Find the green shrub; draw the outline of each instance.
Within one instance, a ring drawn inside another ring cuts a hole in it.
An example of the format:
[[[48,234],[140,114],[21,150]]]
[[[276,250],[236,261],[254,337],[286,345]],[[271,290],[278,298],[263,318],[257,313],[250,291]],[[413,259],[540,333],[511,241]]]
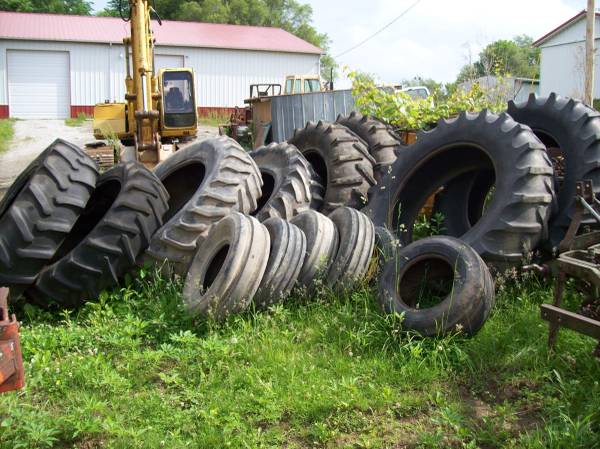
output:
[[[492,89],[483,89],[476,83],[467,91],[458,88],[446,95],[440,91],[436,91],[428,98],[413,98],[405,92],[400,91],[390,88],[382,88],[376,85],[375,81],[370,77],[357,72],[351,72],[349,75],[352,80],[352,92],[357,110],[363,114],[373,116],[402,130],[431,129],[439,119],[454,117],[463,111],[470,111],[477,112],[484,109],[488,109],[494,112],[499,112],[506,109],[503,80],[499,80],[498,87]]]

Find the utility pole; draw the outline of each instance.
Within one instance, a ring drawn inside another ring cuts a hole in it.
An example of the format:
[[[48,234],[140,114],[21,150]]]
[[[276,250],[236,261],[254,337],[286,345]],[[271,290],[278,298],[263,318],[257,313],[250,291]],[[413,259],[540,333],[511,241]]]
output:
[[[594,63],[595,17],[595,0],[587,0],[587,19],[586,28],[585,73],[584,102],[590,106],[592,106],[594,97],[593,89],[594,83]]]

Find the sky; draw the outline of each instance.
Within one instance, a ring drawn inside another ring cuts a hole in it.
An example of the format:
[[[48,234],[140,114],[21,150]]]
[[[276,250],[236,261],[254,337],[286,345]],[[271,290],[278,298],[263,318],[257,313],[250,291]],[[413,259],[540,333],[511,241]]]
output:
[[[434,79],[439,82],[450,82],[455,79],[461,67],[470,60],[475,60],[480,50],[487,44],[498,39],[510,39],[516,35],[527,34],[537,39],[586,7],[587,0],[421,0],[408,13],[380,34],[358,48],[336,59],[341,66],[370,73],[383,83],[396,84],[416,76]],[[334,57],[357,44],[399,15],[418,0],[300,0],[311,5],[313,9],[313,22],[318,31],[327,33],[331,41],[330,52]],[[97,11],[105,6],[107,0],[96,0],[94,4]],[[341,79],[336,87],[347,87],[349,81]]]

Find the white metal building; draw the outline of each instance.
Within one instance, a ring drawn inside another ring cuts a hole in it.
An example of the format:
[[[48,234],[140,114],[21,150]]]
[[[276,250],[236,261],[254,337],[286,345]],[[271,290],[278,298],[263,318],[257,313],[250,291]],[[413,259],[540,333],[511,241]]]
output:
[[[540,94],[546,96],[553,92],[562,95],[580,99],[583,98],[584,88],[585,54],[586,22],[586,12],[582,11],[536,41],[533,45],[541,48],[540,85]],[[596,56],[600,45],[600,14],[596,11],[595,38]],[[600,67],[596,63],[595,70],[594,92],[596,98],[600,96]]]
[[[129,25],[118,18],[0,12],[0,117],[33,118],[65,118],[83,112],[91,114],[94,104],[106,101],[124,101],[125,59],[122,39],[129,34]],[[281,29],[274,28],[166,21],[162,25],[152,22],[157,42],[155,62],[157,68],[174,67],[192,67],[196,74],[196,99],[200,115],[228,112],[234,106],[242,106],[252,83],[282,83],[285,76],[291,74],[319,74],[320,49]]]

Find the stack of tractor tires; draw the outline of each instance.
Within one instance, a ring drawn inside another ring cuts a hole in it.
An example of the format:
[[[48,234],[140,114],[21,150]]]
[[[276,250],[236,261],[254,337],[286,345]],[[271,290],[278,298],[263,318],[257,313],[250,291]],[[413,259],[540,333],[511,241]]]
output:
[[[42,306],[54,304],[64,307],[75,307],[90,299],[95,299],[102,290],[117,285],[122,277],[136,265],[137,260],[146,250],[155,231],[160,227],[167,208],[168,195],[158,178],[138,162],[121,163],[99,176],[95,163],[79,148],[58,139],[34,160],[11,187],[0,205],[0,284],[11,288],[13,297],[24,295],[29,301]]]
[[[39,306],[75,307],[116,285],[137,264],[151,262],[184,279],[183,302],[190,315],[220,320],[248,309],[259,311],[281,304],[294,295],[314,296],[325,288],[345,295],[376,275],[382,312],[403,315],[402,329],[428,336],[459,332],[470,336],[478,332],[490,315],[494,302],[494,285],[490,271],[517,268],[541,249],[554,249],[564,236],[573,215],[577,180],[592,180],[596,192],[600,187],[600,114],[578,101],[554,95],[544,98],[532,96],[522,104],[509,103],[507,113],[463,112],[417,134],[416,143],[404,147],[384,123],[356,112],[338,117],[336,123],[310,122],[295,131],[287,142],[275,143],[247,152],[233,140],[222,136],[191,144],[158,165],[152,173],[136,162],[120,164],[100,175],[93,161],[76,147],[58,139],[35,160],[15,182],[0,205],[0,284]],[[433,215],[440,225],[424,239],[420,227],[433,197]]]

